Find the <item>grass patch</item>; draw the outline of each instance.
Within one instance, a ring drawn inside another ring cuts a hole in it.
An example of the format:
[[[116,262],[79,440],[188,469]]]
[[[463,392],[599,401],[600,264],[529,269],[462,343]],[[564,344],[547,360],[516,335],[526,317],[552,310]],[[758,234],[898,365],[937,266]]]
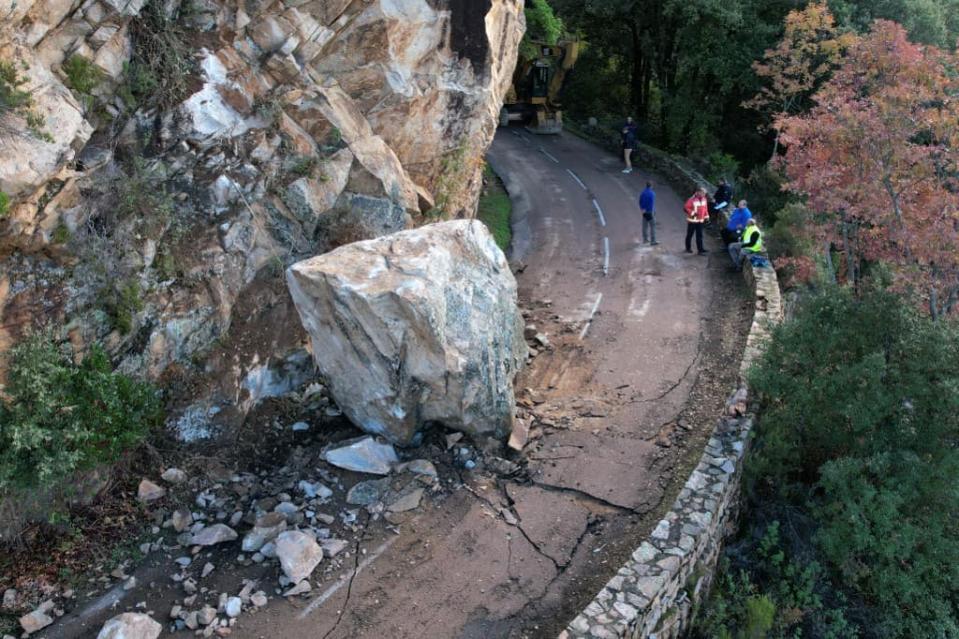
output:
[[[92,104],[92,93],[105,77],[103,71],[87,59],[75,53],[63,63],[61,69],[66,78],[66,85],[76,93],[79,98],[86,103],[88,107]]]
[[[479,202],[477,218],[487,226],[493,235],[498,246],[506,253],[512,239],[511,220],[512,207],[509,196],[502,182],[487,164],[484,168],[484,185]]]
[[[10,207],[10,200],[8,195],[0,190],[0,218],[4,217],[8,214]]]
[[[16,124],[8,122],[5,116],[10,115],[22,117],[26,120],[28,131],[41,140],[53,142],[52,136],[44,130],[45,122],[43,116],[33,110],[34,100],[31,92],[22,88],[27,82],[26,78],[20,75],[15,64],[0,59],[0,133],[15,134],[22,133]],[[26,70],[26,65],[21,62]]]

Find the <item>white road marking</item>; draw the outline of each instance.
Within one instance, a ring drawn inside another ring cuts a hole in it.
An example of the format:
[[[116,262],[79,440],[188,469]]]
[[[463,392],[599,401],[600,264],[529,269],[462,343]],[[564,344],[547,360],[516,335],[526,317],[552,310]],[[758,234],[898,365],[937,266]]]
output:
[[[583,190],[588,190],[586,186],[582,181],[572,170],[568,169],[567,170],[567,171],[572,178],[576,181]]]
[[[603,294],[599,293],[595,303],[594,304],[585,325],[584,326],[580,335],[579,340],[582,341],[585,337],[590,327],[594,317],[599,307],[602,300]]]
[[[351,579],[345,577],[329,588],[316,598],[298,615],[298,619],[302,620],[323,604],[344,586],[350,583]],[[394,536],[389,539],[376,549],[373,553],[369,555],[358,565],[354,575],[353,580],[367,567],[393,544],[400,537]]]
[[[596,199],[593,199],[592,202],[595,209],[598,215],[601,226],[604,227],[606,226],[606,221],[602,210],[599,204]]]
[[[608,275],[609,266],[610,260],[610,249],[608,236],[603,238],[604,244],[604,262],[603,269],[604,275]]]
[[[560,164],[559,160],[552,155],[548,152],[542,147],[539,147],[539,151],[552,161],[557,164]]]

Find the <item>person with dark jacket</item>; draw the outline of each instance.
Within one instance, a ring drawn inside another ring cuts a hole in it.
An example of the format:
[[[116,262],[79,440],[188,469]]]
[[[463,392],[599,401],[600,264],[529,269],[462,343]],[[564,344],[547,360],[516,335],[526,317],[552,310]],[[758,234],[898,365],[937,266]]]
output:
[[[642,213],[642,235],[644,243],[648,242],[653,246],[657,245],[655,227],[655,194],[653,190],[651,182],[647,182],[646,187],[639,197],[639,207]]]
[[[637,126],[633,121],[632,117],[627,117],[626,122],[621,131],[621,138],[623,154],[626,167],[622,172],[627,175],[632,172],[631,156],[636,144],[637,136]]]
[[[725,178],[720,178],[718,187],[712,199],[710,210],[712,220],[718,219],[718,212],[722,210],[728,206],[732,199],[732,190]]]
[[[727,246],[732,243],[739,241],[746,226],[747,221],[753,217],[746,200],[740,200],[737,206],[731,214],[727,223],[721,232],[722,239]]]

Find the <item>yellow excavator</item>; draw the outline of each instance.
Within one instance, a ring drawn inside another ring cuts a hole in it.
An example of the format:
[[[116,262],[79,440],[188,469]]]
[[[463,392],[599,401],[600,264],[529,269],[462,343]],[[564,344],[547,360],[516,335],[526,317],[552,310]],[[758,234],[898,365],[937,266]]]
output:
[[[576,41],[562,41],[554,45],[538,42],[533,42],[538,55],[530,59],[521,52],[514,75],[512,85],[507,93],[500,115],[500,126],[507,126],[512,122],[521,122],[534,134],[559,134],[562,130],[562,114],[559,96],[567,74],[575,65],[580,49],[580,43]]]

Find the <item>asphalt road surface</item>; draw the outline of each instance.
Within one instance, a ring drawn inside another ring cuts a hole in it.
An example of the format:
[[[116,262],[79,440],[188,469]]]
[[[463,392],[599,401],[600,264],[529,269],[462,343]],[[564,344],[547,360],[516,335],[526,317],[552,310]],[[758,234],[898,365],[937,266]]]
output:
[[[528,447],[526,471],[517,477],[464,476],[465,487],[426,507],[396,534],[384,530],[363,540],[354,569],[320,589],[306,602],[273,601],[263,612],[241,618],[232,637],[340,638],[511,637],[554,636],[617,569],[673,498],[712,423],[705,417],[692,424],[682,422],[694,384],[702,381],[703,337],[714,299],[710,292],[722,257],[684,254],[684,197],[640,169],[626,176],[617,158],[571,135],[537,137],[519,129],[501,129],[488,156],[517,204],[516,265],[522,303],[532,323],[549,337],[550,347],[540,354],[518,382],[518,396],[536,417],[538,438]],[[656,184],[659,247],[643,244],[637,197],[648,178]]]

